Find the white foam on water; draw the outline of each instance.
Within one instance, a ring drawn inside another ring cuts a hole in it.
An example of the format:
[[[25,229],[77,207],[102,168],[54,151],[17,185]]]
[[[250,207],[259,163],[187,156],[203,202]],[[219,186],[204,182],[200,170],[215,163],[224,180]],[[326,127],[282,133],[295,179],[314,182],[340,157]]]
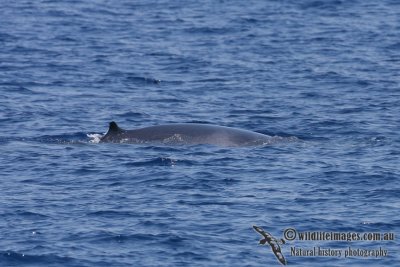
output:
[[[105,135],[101,134],[97,134],[96,133],[92,134],[88,134],[86,135],[90,138],[89,143],[96,143],[96,144],[100,142],[101,138]]]

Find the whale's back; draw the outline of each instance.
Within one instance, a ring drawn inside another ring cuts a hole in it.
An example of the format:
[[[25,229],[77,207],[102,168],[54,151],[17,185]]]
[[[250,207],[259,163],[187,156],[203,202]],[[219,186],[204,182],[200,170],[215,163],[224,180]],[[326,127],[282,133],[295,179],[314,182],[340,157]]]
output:
[[[221,146],[241,146],[258,145],[268,141],[269,136],[258,133],[245,130],[228,127],[205,124],[186,123],[182,124],[172,124],[153,126],[132,130],[126,130],[119,128],[115,122],[110,123],[110,128],[106,135],[101,140],[101,142],[134,143],[154,143],[191,145],[202,144],[207,144]]]

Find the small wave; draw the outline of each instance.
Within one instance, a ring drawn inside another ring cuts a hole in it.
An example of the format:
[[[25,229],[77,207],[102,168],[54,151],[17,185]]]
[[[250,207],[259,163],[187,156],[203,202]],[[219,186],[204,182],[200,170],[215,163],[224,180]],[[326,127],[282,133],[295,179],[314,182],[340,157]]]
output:
[[[0,262],[7,265],[1,265],[4,266],[9,266],[12,264],[31,264],[41,266],[48,266],[51,264],[59,264],[71,266],[83,266],[77,264],[79,263],[76,259],[69,257],[53,255],[34,255],[28,254],[12,251],[0,251]]]
[[[91,212],[87,214],[88,216],[101,217],[107,217],[111,218],[122,217],[129,217],[136,216],[138,215],[131,212],[127,211],[107,210],[101,210],[99,211]]]
[[[116,116],[126,118],[132,119],[133,118],[146,118],[150,117],[150,115],[145,113],[136,112],[130,111],[127,112],[116,114]]]
[[[303,3],[300,5],[302,9],[311,9],[330,10],[335,10],[340,7],[346,2],[338,0],[320,1],[316,0],[318,1],[312,1]]]
[[[300,141],[300,139],[294,136],[287,136],[289,137],[281,136],[272,136],[270,140],[271,141],[269,141],[263,144],[268,144],[283,143],[287,143],[296,142]]]
[[[23,86],[13,86],[11,87],[6,88],[4,89],[8,92],[23,94],[28,95],[32,95],[36,94],[36,92],[27,88]]]
[[[94,244],[115,242],[119,243],[132,242],[134,243],[139,242],[157,242],[157,243],[165,241],[165,242],[169,242],[169,238],[173,238],[173,236],[166,234],[139,233],[127,234],[120,233],[116,233],[111,231],[104,231],[103,230],[99,231],[83,232],[73,234],[63,240],[66,241],[75,240],[82,241],[86,241],[90,243],[96,243]]]
[[[188,101],[184,99],[180,99],[176,97],[168,97],[164,98],[150,99],[149,99],[145,102],[149,102],[164,103],[188,103]]]
[[[156,158],[144,161],[135,162],[131,162],[124,164],[127,166],[174,166],[177,164],[177,160],[170,158],[162,157],[158,157]]]
[[[87,135],[83,133],[74,133],[76,134],[72,134],[52,135],[45,135],[37,137],[28,140],[39,142],[41,143],[54,144],[77,144],[86,143],[87,141]]]
[[[188,200],[189,201],[183,200],[178,200],[177,203],[185,205],[198,206],[234,206],[235,204],[234,202],[226,201],[217,201],[211,200],[207,201],[207,200],[198,201],[194,201]]]
[[[184,30],[188,33],[195,34],[227,34],[227,33],[232,31],[232,29],[231,28],[221,27],[220,28],[216,27],[191,27]]]
[[[161,80],[154,78],[150,78],[134,76],[129,76],[125,79],[128,81],[136,83],[153,84],[160,84],[161,82]]]
[[[9,213],[3,214],[0,215],[7,216],[19,216],[23,218],[28,218],[32,220],[36,220],[35,219],[39,220],[48,218],[48,216],[40,213],[28,211],[22,210],[17,210]]]
[[[271,145],[279,144],[283,144],[296,142],[300,141],[300,139],[294,136],[290,136],[286,137],[284,136],[280,136],[274,135],[276,136],[271,136],[267,138],[253,141],[247,143],[239,147],[249,148],[254,147],[267,147]]]
[[[94,133],[92,134],[80,133],[81,132],[73,134],[49,135],[45,135],[34,137],[14,137],[16,136],[8,137],[0,137],[0,144],[6,144],[12,142],[35,142],[47,144],[75,144],[94,143],[98,143],[103,134],[98,134]]]

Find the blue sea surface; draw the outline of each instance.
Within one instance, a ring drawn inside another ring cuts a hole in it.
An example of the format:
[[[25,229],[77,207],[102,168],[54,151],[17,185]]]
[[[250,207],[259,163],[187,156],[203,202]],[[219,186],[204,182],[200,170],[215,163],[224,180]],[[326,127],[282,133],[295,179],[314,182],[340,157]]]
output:
[[[374,1],[311,0],[259,1],[170,1],[88,0],[58,1],[52,0],[22,1],[2,0],[0,7],[0,260],[0,266],[239,266],[280,266],[271,246],[258,244],[262,236],[253,229],[253,224],[261,227],[273,237],[269,241],[278,245],[289,266],[399,266],[400,258],[400,2],[392,0]],[[169,123],[209,123],[254,131],[281,138],[280,142],[264,146],[232,148],[207,145],[113,144],[98,143],[95,138],[106,132],[110,121],[116,121],[121,127],[129,129]],[[304,232],[395,234],[390,240],[298,240],[284,234],[289,227]],[[298,255],[292,252],[313,248],[372,251],[385,249],[388,255]]]

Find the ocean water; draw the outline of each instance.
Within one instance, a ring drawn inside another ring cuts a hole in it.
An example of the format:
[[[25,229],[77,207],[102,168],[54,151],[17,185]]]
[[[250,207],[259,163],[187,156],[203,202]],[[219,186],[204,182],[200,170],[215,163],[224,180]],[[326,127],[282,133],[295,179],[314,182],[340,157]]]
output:
[[[273,236],[289,266],[399,266],[400,205],[400,40],[400,3],[394,0],[372,1],[311,0],[297,1],[130,1],[126,0],[22,1],[1,0],[0,9],[0,266],[280,266],[271,246],[258,244],[261,237],[251,226],[258,225]],[[279,137],[282,141],[263,146],[235,148],[203,145],[189,146],[110,144],[96,143],[94,137],[106,133],[109,122],[114,120],[127,129],[168,123],[199,122],[240,128]],[[284,230],[290,228],[303,232],[394,234],[390,240],[291,240]],[[304,250],[319,248],[341,251],[361,249],[362,255],[304,255]],[[386,255],[371,255],[374,250],[386,250]]]

